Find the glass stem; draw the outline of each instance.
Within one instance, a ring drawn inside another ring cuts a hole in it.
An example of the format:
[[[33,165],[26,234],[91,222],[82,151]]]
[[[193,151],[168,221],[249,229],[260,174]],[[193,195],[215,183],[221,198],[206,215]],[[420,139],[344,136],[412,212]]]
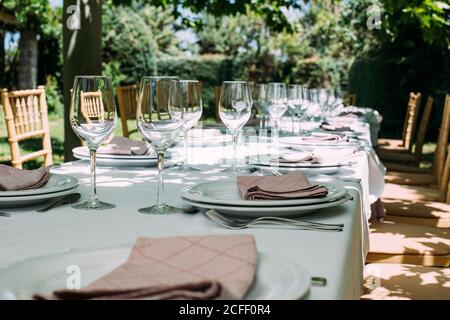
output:
[[[235,170],[237,170],[237,144],[238,140],[239,132],[238,130],[234,130],[232,131],[233,147],[233,151],[232,168]]]
[[[292,133],[294,133],[295,127],[295,115],[293,115],[291,116],[292,122]]]
[[[157,208],[165,205],[164,199],[163,201],[164,193],[164,181],[163,177],[164,159],[164,151],[159,151],[157,152],[158,158],[158,187],[156,204]]]
[[[188,132],[186,129],[184,132],[184,160],[182,162],[182,166],[186,165],[187,164],[188,152],[188,135],[187,137]]]
[[[96,149],[90,149],[90,163],[91,183],[90,198],[90,202],[94,204],[98,202],[98,199],[96,185]]]

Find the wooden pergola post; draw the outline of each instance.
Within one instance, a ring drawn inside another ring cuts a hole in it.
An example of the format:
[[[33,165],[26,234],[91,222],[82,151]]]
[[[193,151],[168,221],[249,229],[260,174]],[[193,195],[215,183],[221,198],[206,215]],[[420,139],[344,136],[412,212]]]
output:
[[[101,29],[102,24],[101,20],[102,16],[101,4],[102,0],[91,0],[87,1],[75,0],[64,0],[63,9],[63,53],[64,57],[63,74],[64,108],[64,158],[66,162],[73,160],[72,149],[81,144],[78,138],[74,133],[69,122],[70,104],[70,90],[73,85],[75,75],[100,75],[102,71]]]

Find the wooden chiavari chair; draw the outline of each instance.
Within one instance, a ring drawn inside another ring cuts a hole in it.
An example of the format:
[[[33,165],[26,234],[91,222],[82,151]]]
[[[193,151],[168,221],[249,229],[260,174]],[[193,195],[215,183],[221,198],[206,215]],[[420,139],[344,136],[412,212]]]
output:
[[[12,165],[17,168],[22,168],[23,163],[39,157],[44,157],[44,165],[48,166],[52,164],[52,150],[48,119],[47,105],[44,85],[37,88],[38,89],[28,90],[9,91],[3,88],[2,95],[2,99],[7,129],[8,139],[10,147],[12,161]],[[42,138],[42,150],[36,151],[22,156],[19,147],[19,142],[36,137]]]
[[[121,86],[117,86],[116,90],[118,102],[118,107],[120,115],[122,127],[123,135],[125,137],[129,137],[132,133],[137,132],[137,129],[129,130],[127,122],[128,119],[136,119],[136,110],[139,97],[139,85],[133,84],[134,85]]]

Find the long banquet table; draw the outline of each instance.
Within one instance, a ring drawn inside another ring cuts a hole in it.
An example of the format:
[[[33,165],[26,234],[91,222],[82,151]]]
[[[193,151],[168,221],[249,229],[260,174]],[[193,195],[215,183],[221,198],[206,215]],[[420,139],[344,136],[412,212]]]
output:
[[[156,168],[122,168],[98,167],[98,191],[101,199],[118,205],[115,209],[97,212],[75,210],[68,206],[59,207],[43,214],[37,214],[33,208],[18,208],[10,210],[12,217],[0,220],[0,268],[34,257],[83,248],[98,248],[119,245],[132,245],[138,236],[155,237],[186,235],[243,233],[255,236],[258,251],[275,255],[296,262],[309,272],[311,276],[327,277],[327,285],[323,287],[312,287],[306,299],[359,299],[362,287],[364,259],[368,249],[368,219],[371,213],[370,205],[380,196],[383,186],[383,168],[378,164],[376,156],[367,148],[360,152],[356,165],[331,176],[321,175],[313,178],[320,181],[332,181],[346,186],[354,199],[334,208],[318,211],[307,218],[312,221],[345,224],[344,232],[321,232],[269,227],[259,227],[236,231],[227,230],[214,223],[201,213],[158,216],[146,215],[136,212],[139,208],[153,204],[155,200],[157,176]],[[200,146],[190,146],[189,151],[189,162],[202,170],[185,173],[169,170],[165,177],[165,198],[170,205],[183,206],[180,194],[182,187],[200,182],[232,178],[233,174],[222,172],[223,167],[217,164],[231,157],[231,146],[214,142]],[[90,179],[87,161],[74,161],[52,168],[52,172],[71,175],[79,179],[82,196],[88,196]],[[238,152],[242,161],[260,153],[264,153],[272,148],[272,144],[262,142],[250,135],[244,135],[245,145],[241,146]],[[173,155],[182,151],[183,147],[174,147]],[[370,131],[367,127],[366,138],[370,141]]]

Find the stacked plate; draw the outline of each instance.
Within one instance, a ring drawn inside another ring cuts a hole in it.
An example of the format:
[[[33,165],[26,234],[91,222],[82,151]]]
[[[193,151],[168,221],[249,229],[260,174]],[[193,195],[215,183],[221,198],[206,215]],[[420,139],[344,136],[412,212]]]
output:
[[[152,167],[157,165],[157,155],[153,152],[146,155],[121,155],[105,154],[97,153],[97,159],[96,163],[101,166],[124,167]],[[89,151],[87,147],[77,147],[72,150],[74,157],[78,159],[85,160],[90,160]],[[168,155],[165,156],[168,157]]]
[[[50,199],[62,197],[63,196],[75,192],[78,187],[78,180],[72,176],[52,174],[51,175],[47,183],[43,186],[37,189],[13,191],[0,191],[0,207],[2,208],[25,207],[44,202]]]
[[[301,170],[305,173],[318,174],[326,174],[328,175],[337,173],[342,167],[352,166],[354,162],[352,159],[338,160],[331,161],[331,160],[316,163],[312,162],[286,162],[274,161],[273,156],[271,155],[259,155],[256,160],[249,159],[249,163],[253,166],[262,169],[268,169],[275,168],[278,172],[283,173],[288,173],[292,171]]]
[[[241,217],[282,216],[298,216],[310,213],[317,210],[336,206],[348,200],[348,190],[342,186],[329,183],[319,183],[328,189],[327,197],[284,200],[244,200],[240,197],[237,185],[236,180],[226,180],[224,181],[215,181],[202,183],[186,187],[182,191],[181,197],[185,203],[196,208],[213,209],[224,214]]]
[[[312,139],[308,136],[293,136],[282,137],[278,140],[281,144],[295,146],[320,146],[325,147],[340,148],[357,147],[360,145],[360,141],[356,140],[347,140],[345,135],[341,135],[325,133],[320,133],[320,136],[335,135],[340,136],[341,139],[339,141],[335,141],[323,139],[324,140],[318,139]]]
[[[34,258],[20,262],[0,271],[0,300],[28,300],[36,293],[50,293],[55,290],[67,287],[67,266],[78,266],[83,273],[81,279],[81,288],[85,286],[108,273],[126,261],[130,252],[130,246],[117,246],[119,247],[82,249],[46,256]],[[257,267],[254,281],[249,291],[244,298],[248,300],[302,299],[309,290],[311,283],[310,276],[301,266],[282,257],[267,253],[259,253]]]

